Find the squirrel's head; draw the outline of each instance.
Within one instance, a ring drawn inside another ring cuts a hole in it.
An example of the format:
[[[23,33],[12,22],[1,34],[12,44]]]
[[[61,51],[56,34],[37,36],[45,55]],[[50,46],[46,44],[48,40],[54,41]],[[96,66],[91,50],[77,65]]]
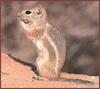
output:
[[[40,5],[35,5],[32,9],[28,9],[24,10],[20,13],[19,13],[17,17],[19,21],[26,30],[29,31],[36,29],[37,27],[41,27],[46,25],[47,21],[47,13],[45,9],[45,8]]]

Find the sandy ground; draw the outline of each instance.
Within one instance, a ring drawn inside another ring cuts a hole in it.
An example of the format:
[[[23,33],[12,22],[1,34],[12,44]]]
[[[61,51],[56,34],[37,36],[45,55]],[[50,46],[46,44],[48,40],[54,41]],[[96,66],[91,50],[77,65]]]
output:
[[[33,79],[32,77],[34,77],[34,73],[31,69],[30,67],[26,66],[14,61],[15,60],[13,60],[8,56],[2,53],[1,56],[1,87],[4,88],[98,88],[99,86],[99,77],[97,76],[89,76],[81,74],[72,74],[62,73],[62,78],[66,78],[65,79],[64,81],[41,81]]]

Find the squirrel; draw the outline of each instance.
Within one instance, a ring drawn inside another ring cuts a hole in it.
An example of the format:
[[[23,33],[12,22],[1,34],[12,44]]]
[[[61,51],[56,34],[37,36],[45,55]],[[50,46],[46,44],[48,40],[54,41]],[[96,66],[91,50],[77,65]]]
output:
[[[26,34],[28,38],[32,40],[35,45],[36,43],[36,45],[38,49],[38,56],[36,60],[37,71],[38,73],[36,77],[34,78],[41,80],[41,79],[46,80],[56,80],[60,79],[61,75],[61,70],[64,64],[65,60],[66,46],[66,42],[64,37],[60,32],[59,30],[58,30],[48,22],[48,20],[47,15],[48,15],[46,10],[43,6],[39,5],[34,5],[33,8],[28,9],[24,10],[17,15],[18,21],[22,26],[23,27]]]

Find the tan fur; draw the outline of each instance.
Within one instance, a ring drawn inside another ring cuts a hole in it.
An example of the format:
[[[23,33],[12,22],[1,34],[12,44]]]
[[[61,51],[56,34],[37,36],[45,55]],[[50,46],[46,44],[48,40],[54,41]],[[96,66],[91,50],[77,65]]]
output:
[[[35,6],[34,5],[32,9],[28,9],[18,14],[18,18],[20,23],[25,28],[27,37],[34,41],[35,45],[36,44],[39,51],[38,57],[37,60],[37,64],[36,64],[38,69],[39,75],[45,78],[52,79],[56,79],[60,78],[61,70],[63,66],[65,60],[66,44],[65,40],[63,36],[56,28],[49,24],[47,18],[47,14],[46,10],[42,6],[38,5]],[[31,14],[26,14],[26,11],[31,11],[31,13],[29,12]]]

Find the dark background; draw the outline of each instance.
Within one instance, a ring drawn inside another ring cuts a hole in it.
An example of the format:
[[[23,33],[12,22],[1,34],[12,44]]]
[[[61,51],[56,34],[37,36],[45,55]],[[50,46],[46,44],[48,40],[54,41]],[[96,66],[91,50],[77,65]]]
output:
[[[3,2],[2,0],[1,13],[1,49],[3,53],[9,54],[14,57],[25,62],[25,63],[29,63],[34,64],[36,60],[37,54],[37,50],[35,46],[32,42],[32,41],[27,38],[22,29],[23,29],[18,23],[17,18],[16,20],[17,13],[18,13],[25,8],[31,7],[35,4],[40,4],[44,6],[47,9],[49,22],[57,28],[59,29],[59,31],[63,33],[66,39],[67,46],[66,47],[67,50],[66,55],[66,61],[64,66],[63,69],[64,72],[73,73],[79,73],[91,75],[98,75],[98,70],[99,68],[98,63],[98,59],[99,39],[99,14],[99,2],[97,1],[82,1],[78,2],[62,1],[41,1],[43,2],[37,1],[14,1],[10,2],[9,0],[4,0]]]

